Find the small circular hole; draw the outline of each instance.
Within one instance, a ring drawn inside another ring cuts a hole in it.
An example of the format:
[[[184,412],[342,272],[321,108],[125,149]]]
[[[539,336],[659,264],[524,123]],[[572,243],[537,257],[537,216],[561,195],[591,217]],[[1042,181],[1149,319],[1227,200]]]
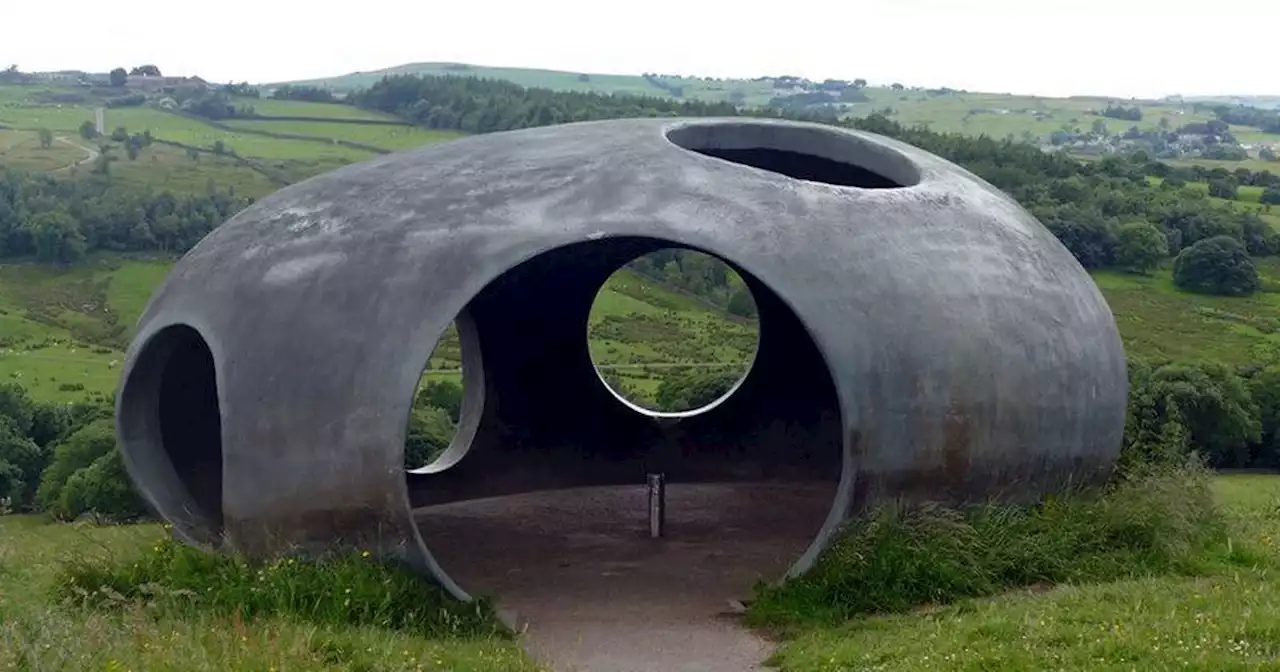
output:
[[[694,250],[668,247],[630,261],[608,278],[595,297],[588,322],[589,352],[600,379],[616,397],[639,412],[656,417],[680,418],[704,412],[728,398],[747,375],[757,350],[759,337],[755,300],[742,278],[722,259]]]

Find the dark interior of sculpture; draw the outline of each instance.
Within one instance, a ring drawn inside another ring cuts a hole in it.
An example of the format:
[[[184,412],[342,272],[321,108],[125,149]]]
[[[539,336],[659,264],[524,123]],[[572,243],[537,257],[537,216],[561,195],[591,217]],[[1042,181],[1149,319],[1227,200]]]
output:
[[[697,153],[786,175],[798,179],[837,185],[873,189],[899,188],[916,184],[921,179],[918,171],[898,154],[889,152],[880,147],[846,135],[833,136],[830,132],[814,128],[774,128],[769,125],[740,123],[712,125],[692,125],[670,130],[667,135],[668,140],[680,147]]]
[[[172,495],[164,513],[191,522],[190,528],[207,531],[210,543],[220,534],[223,524],[222,491],[223,459],[221,445],[221,419],[213,358],[208,346],[196,330],[185,326],[170,326],[156,333],[141,354],[133,376],[123,392],[120,427],[127,441],[151,454],[151,458],[139,460],[139,468],[156,472],[149,480],[168,486],[155,490]]]
[[[744,592],[755,579],[779,579],[815,537],[829,513],[842,467],[839,407],[830,374],[807,331],[786,303],[755,278],[739,270],[755,299],[759,317],[758,348],[751,367],[736,389],[712,405],[682,417],[658,417],[621,401],[604,383],[588,352],[587,319],[595,296],[606,279],[627,261],[673,244],[657,239],[626,237],[580,243],[545,253],[505,273],[471,301],[461,321],[463,360],[483,363],[463,370],[469,396],[483,386],[483,402],[464,410],[459,432],[465,439],[452,466],[429,473],[407,473],[409,493],[423,540],[448,574],[469,592],[498,593],[503,600],[531,586],[510,582],[515,563],[543,587],[559,568],[654,554],[661,544],[647,539],[645,475],[664,473],[669,489],[665,538],[716,556],[716,577],[737,577]],[[685,558],[665,571],[691,576],[697,574]],[[575,540],[592,539],[575,559]],[[479,415],[469,430],[466,410]]]

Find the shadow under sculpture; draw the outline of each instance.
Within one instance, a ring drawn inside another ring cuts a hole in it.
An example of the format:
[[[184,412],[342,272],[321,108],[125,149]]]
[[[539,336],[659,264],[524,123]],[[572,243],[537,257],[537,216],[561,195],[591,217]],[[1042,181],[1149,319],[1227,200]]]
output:
[[[824,480],[839,483],[826,523],[791,572],[807,569],[844,519],[885,498],[957,502],[988,497],[1025,501],[1073,483],[1096,481],[1110,472],[1120,448],[1127,392],[1124,355],[1112,313],[1089,276],[1053,235],[1008,197],[953,163],[888,138],[826,126],[753,119],[640,119],[573,124],[464,138],[341,168],[270,195],[212,232],[177,264],[145,310],[124,367],[117,410],[119,436],[129,472],[143,494],[186,542],[263,556],[291,548],[358,547],[409,562],[466,597],[435,562],[413,520],[416,506],[542,489],[644,482],[644,473],[662,471],[673,482]],[[735,391],[703,411],[676,420],[653,418],[619,401],[600,379],[588,354],[585,325],[594,295],[613,270],[639,255],[670,246],[704,251],[726,260],[747,282],[759,305],[760,337],[754,365]],[[466,398],[455,444],[431,467],[406,473],[402,465],[406,424],[418,378],[436,341],[456,317],[462,337]]]

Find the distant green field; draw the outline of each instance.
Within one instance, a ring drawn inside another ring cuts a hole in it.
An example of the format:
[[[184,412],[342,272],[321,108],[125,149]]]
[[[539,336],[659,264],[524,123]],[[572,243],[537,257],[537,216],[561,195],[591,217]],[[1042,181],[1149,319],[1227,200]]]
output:
[[[265,174],[239,163],[233,158],[202,154],[198,162],[192,160],[183,149],[156,143],[143,151],[135,161],[128,160],[123,151],[112,152],[119,159],[112,163],[111,172],[113,180],[159,191],[167,190],[177,193],[204,193],[210,180],[220,189],[234,188],[236,194],[258,198],[281,188]],[[327,164],[290,162],[275,171],[283,174],[284,170],[321,172],[330,167],[337,167],[341,163],[333,162]]]
[[[251,106],[257,114],[265,116],[285,116],[348,119],[393,120],[392,116],[347,105],[271,99],[240,98],[236,101],[239,106]]]
[[[335,138],[394,151],[462,137],[461,133],[428,129],[412,126],[362,125],[341,123],[278,121],[238,119],[224,122],[234,128],[311,136],[323,138]]]
[[[373,153],[332,143],[316,142],[273,138],[259,135],[228,132],[192,119],[149,108],[124,108],[106,111],[106,123],[108,130],[123,125],[131,134],[150,130],[154,137],[197,147],[211,148],[219,139],[239,156],[275,160],[292,160],[342,162],[348,163],[371,158]]]
[[[0,130],[0,165],[7,166],[20,170],[37,171],[50,171],[62,169],[85,158],[85,152],[64,142],[56,141],[48,148],[40,147],[38,134],[34,131]]]
[[[1127,351],[1131,355],[1156,359],[1212,359],[1234,364],[1267,361],[1280,361],[1280,258],[1254,260],[1270,289],[1246,298],[1212,297],[1181,292],[1173,286],[1170,272],[1166,268],[1150,278],[1107,271],[1093,274],[1115,316]]]

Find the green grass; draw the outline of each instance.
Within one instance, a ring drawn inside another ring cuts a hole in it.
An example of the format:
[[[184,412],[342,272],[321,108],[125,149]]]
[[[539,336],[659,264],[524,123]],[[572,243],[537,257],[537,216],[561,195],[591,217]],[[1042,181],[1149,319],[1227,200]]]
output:
[[[86,152],[62,142],[55,141],[49,148],[40,147],[38,134],[34,131],[8,130],[0,130],[0,165],[7,166],[20,170],[31,171],[51,171],[65,168],[85,158]]]
[[[1159,670],[1176,669],[1215,670],[1274,669],[1280,650],[1280,586],[1273,571],[1280,556],[1280,475],[1233,475],[1216,477],[1211,484],[1231,546],[1218,548],[1194,572],[1148,573],[1152,553],[1131,557],[1127,567],[1107,562],[1124,578],[1100,583],[1078,581],[1050,587],[1041,583],[993,597],[963,599],[948,606],[923,606],[903,613],[861,617],[837,624],[815,624],[796,628],[773,660],[785,672],[876,670]],[[1014,536],[1027,530],[1011,530],[1010,540],[1027,545],[1022,554],[1079,566],[1088,556],[1048,557],[1059,548],[1030,546],[1036,537]],[[1167,510],[1177,511],[1181,505],[1174,492],[1138,493],[1138,501],[1164,499]],[[1141,519],[1124,508],[1112,520]],[[985,538],[992,539],[1005,532],[986,528]],[[1161,544],[1179,535],[1166,533],[1154,541]],[[890,573],[883,578],[890,583],[903,579]],[[1051,539],[1061,536],[1052,530],[1039,535]],[[924,564],[907,562],[907,569]],[[958,570],[972,571],[972,563]]]
[[[251,106],[258,115],[348,119],[393,120],[396,118],[376,111],[364,110],[350,105],[319,103],[300,101],[243,98],[236,101],[238,106]]]
[[[1138,276],[1109,271],[1094,272],[1093,276],[1115,315],[1127,352],[1131,355],[1154,359],[1213,359],[1233,364],[1280,360],[1280,292],[1276,290],[1280,275],[1280,258],[1254,260],[1270,290],[1242,298],[1212,297],[1183,292],[1174,287],[1170,271],[1166,268],[1150,276]]]
[[[191,159],[183,149],[156,143],[143,150],[135,161],[128,160],[123,149],[112,152],[119,159],[111,164],[111,178],[119,182],[160,191],[166,190],[179,194],[205,194],[210,181],[223,190],[230,188],[238,195],[259,198],[278,190],[281,186],[278,181],[273,181],[271,175],[279,175],[281,179],[296,172],[317,173],[342,164],[335,162],[276,162],[265,165],[262,171],[245,165],[233,158],[202,154],[198,162]]]
[[[227,125],[236,128],[302,135],[323,138],[336,138],[393,151],[454,139],[463,135],[456,132],[434,130],[411,126],[367,125],[339,123],[252,120],[228,120]]]
[[[0,657],[0,669],[169,670],[402,670],[515,671],[536,669],[509,640],[477,634],[440,634],[440,621],[381,618],[380,606],[424,590],[410,581],[399,585],[405,594],[387,595],[375,580],[408,581],[355,558],[337,558],[337,566],[278,570],[260,583],[293,591],[241,600],[233,595],[252,592],[258,576],[245,565],[173,549],[158,525],[96,527],[85,524],[49,524],[33,516],[0,517]],[[987,597],[963,599],[947,606],[928,605],[895,614],[860,616],[846,622],[791,627],[774,661],[783,672],[1026,670],[1223,670],[1274,669],[1280,650],[1280,587],[1274,569],[1280,558],[1280,475],[1219,475],[1210,483],[1232,546],[1192,573],[1126,577],[1112,582],[1030,586]],[[82,588],[109,584],[118,598],[97,594],[90,602],[66,580],[74,576]],[[184,601],[182,588],[207,587],[208,599]],[[1150,521],[1131,506],[1116,511],[1119,520]],[[1054,556],[1025,542],[1021,552],[1037,557]],[[351,586],[358,608],[345,612],[347,594]],[[1169,497],[1167,490],[1132,500],[1139,502]],[[148,598],[140,586],[148,581],[156,586]],[[427,603],[439,598],[426,591],[419,599]],[[1081,564],[1068,556],[1062,564]]]
[[[327,565],[278,569],[271,573],[270,591],[259,591],[255,602],[240,595],[253,595],[253,585],[268,585],[248,565],[173,548],[158,525],[99,527],[77,524],[50,525],[32,516],[0,516],[0,641],[0,669],[141,670],[457,670],[463,672],[513,672],[536,669],[510,640],[484,635],[479,623],[453,606],[454,618],[444,618],[438,609],[445,604],[439,591],[411,577],[356,559],[339,558]],[[67,581],[74,576],[82,586],[108,584],[119,598],[80,595]],[[141,579],[154,579],[151,598],[142,599]],[[206,587],[197,601],[184,593],[192,587]],[[254,605],[252,614],[241,611],[242,605]],[[356,608],[343,603],[354,595]]]

